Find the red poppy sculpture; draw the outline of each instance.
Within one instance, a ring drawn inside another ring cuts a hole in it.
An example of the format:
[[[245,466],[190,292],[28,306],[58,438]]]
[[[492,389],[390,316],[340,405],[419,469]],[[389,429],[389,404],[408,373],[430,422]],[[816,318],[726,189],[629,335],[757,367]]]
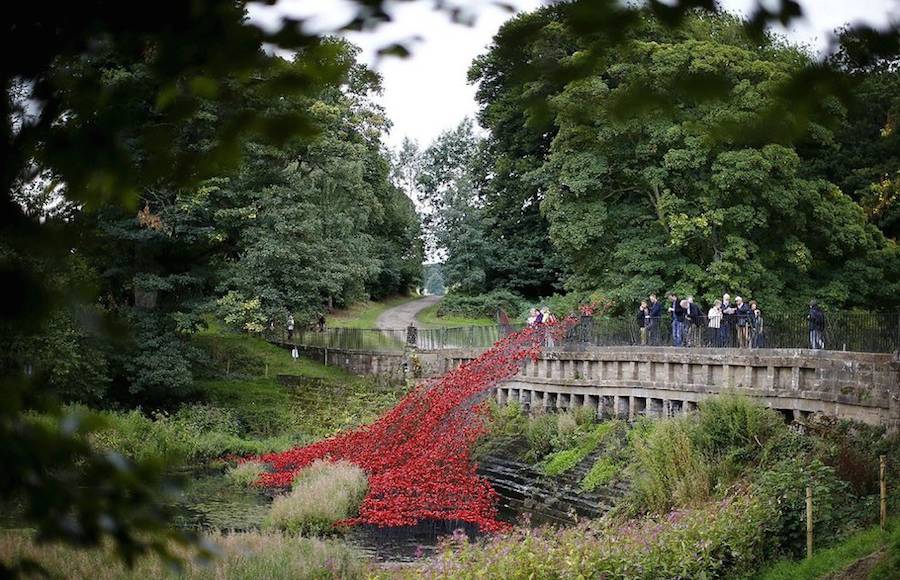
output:
[[[488,482],[477,475],[471,452],[474,444],[486,431],[485,401],[494,386],[518,373],[522,359],[537,357],[549,334],[560,336],[575,321],[567,320],[561,323],[531,327],[503,338],[477,358],[450,371],[440,378],[422,383],[374,423],[313,444],[284,452],[263,455],[256,460],[270,464],[274,471],[262,475],[258,484],[271,487],[289,487],[298,471],[318,459],[347,460],[368,472],[369,489],[357,517],[344,523],[397,527],[429,520],[462,521],[477,525],[482,531],[496,531],[506,527],[497,518],[497,495]]]

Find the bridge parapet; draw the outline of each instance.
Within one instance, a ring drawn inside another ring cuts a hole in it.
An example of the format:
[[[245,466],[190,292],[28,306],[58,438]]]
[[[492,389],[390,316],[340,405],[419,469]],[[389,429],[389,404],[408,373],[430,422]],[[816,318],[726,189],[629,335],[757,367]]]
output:
[[[537,359],[524,361],[519,373],[495,389],[498,402],[517,400],[529,409],[559,410],[584,405],[595,408],[599,416],[629,418],[645,415],[653,417],[671,416],[692,410],[706,397],[727,391],[740,393],[781,412],[788,418],[800,418],[816,413],[887,426],[891,431],[900,429],[900,364],[895,355],[799,349],[751,349],[650,347],[593,347],[584,351],[547,350]],[[427,350],[387,352],[314,347],[299,347],[304,356],[359,374],[376,374],[401,378],[434,377],[478,357],[485,349]]]
[[[497,388],[497,401],[517,400],[530,409],[555,410],[587,405],[596,409],[598,415],[631,418],[641,415],[662,417],[692,410],[703,398],[726,391],[741,393],[783,413],[791,419],[817,413],[885,425],[893,430],[900,428],[900,364],[892,355],[796,349],[747,350],[733,349],[691,349],[640,347],[611,347],[581,352],[548,351],[535,361],[525,361],[519,374]],[[477,357],[478,351],[446,353],[445,370]]]

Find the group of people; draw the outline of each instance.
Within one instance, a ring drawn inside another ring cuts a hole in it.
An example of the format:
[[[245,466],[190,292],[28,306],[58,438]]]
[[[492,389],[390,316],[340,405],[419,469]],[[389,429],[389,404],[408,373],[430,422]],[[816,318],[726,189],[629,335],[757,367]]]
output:
[[[526,320],[527,326],[533,326],[541,324],[550,324],[556,322],[556,318],[549,309],[548,307],[544,306],[541,308],[532,308],[529,310],[529,314]]]
[[[746,303],[741,296],[736,296],[733,301],[727,292],[721,299],[716,299],[707,312],[694,302],[693,295],[680,298],[674,293],[667,295],[667,304],[663,305],[654,293],[649,295],[649,300],[641,302],[636,315],[642,344],[661,345],[660,326],[665,312],[671,319],[672,345],[679,347],[704,346],[722,347],[727,346],[736,346],[740,348],[761,348],[767,346],[763,313],[754,299]],[[825,314],[813,299],[808,315],[811,349],[824,349]]]

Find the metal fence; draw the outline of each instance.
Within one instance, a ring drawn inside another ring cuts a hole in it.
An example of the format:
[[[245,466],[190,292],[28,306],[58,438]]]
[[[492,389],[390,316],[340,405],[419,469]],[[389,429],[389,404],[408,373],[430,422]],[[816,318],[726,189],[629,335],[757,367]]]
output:
[[[823,330],[811,329],[805,314],[770,315],[760,318],[725,317],[717,329],[710,326],[706,317],[685,321],[679,331],[670,316],[640,322],[636,317],[602,318],[582,317],[554,347],[569,350],[581,350],[594,347],[645,345],[650,346],[674,346],[692,348],[771,348],[782,349],[815,348],[828,350],[882,353],[896,352],[900,346],[900,314],[842,312],[827,313]],[[435,350],[489,347],[505,335],[522,329],[525,325],[508,325],[426,329],[400,329],[394,330],[339,328],[329,328],[322,331],[301,330],[292,334],[268,335],[271,341],[315,347],[380,352],[400,352],[409,347],[425,350]]]
[[[704,316],[696,320],[686,320],[678,330],[671,317],[646,320],[642,323],[636,318],[617,318],[595,319],[585,317],[568,333],[565,343],[568,348],[636,345],[720,348],[822,349],[826,350],[883,353],[896,352],[900,346],[900,313],[862,313],[841,311],[826,314],[824,328],[811,326],[805,314],[773,314],[758,318],[746,317],[727,317],[721,320],[718,327],[710,327],[709,320]]]

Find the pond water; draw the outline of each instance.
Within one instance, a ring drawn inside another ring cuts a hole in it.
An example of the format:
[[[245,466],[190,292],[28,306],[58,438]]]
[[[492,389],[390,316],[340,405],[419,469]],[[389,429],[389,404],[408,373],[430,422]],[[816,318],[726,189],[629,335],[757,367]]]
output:
[[[235,531],[247,531],[261,528],[274,496],[271,491],[243,487],[233,483],[225,477],[225,468],[204,467],[176,474],[182,485],[182,491],[175,504],[175,524],[186,529],[215,529]],[[396,528],[381,528],[373,526],[358,526],[346,529],[338,537],[357,548],[360,554],[379,562],[409,563],[434,554],[442,538],[461,530],[471,539],[478,537],[477,529],[472,525],[462,522],[427,521],[415,526]],[[0,511],[0,528],[13,529],[22,527],[21,508],[6,503]],[[517,521],[522,513],[501,503],[500,519],[512,523]]]
[[[242,531],[257,529],[262,526],[274,494],[265,490],[242,487],[231,482],[224,476],[224,469],[207,468],[182,474],[184,489],[177,503],[177,525],[185,528],[200,529],[216,529]],[[415,526],[396,528],[381,528],[374,526],[357,526],[347,529],[338,536],[357,548],[365,556],[380,562],[410,562],[431,555],[436,551],[440,538],[451,535],[457,530],[461,530],[471,539],[477,537],[478,533],[474,526],[463,522],[427,521]],[[510,508],[501,511],[502,519],[513,523],[519,514]]]

